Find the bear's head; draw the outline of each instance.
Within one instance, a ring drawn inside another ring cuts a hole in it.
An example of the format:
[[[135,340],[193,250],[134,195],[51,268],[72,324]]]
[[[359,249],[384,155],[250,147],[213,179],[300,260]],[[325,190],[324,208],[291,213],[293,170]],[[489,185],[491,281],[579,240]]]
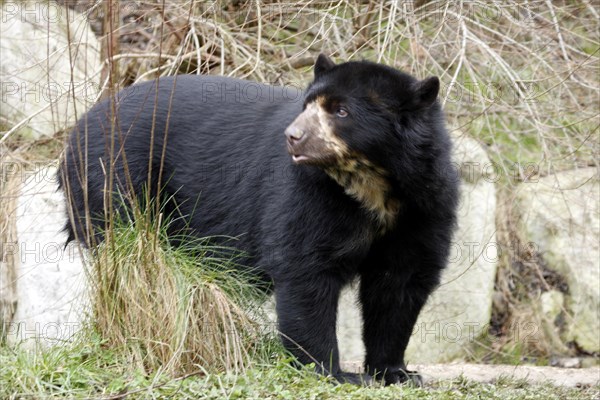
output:
[[[395,148],[399,138],[398,131],[410,121],[418,124],[418,118],[427,117],[429,109],[435,108],[434,113],[439,112],[439,107],[432,107],[436,102],[439,89],[439,81],[437,77],[431,77],[420,81],[409,75],[384,65],[363,61],[342,63],[337,65],[322,53],[316,61],[314,68],[314,80],[307,89],[302,112],[286,129],[288,151],[296,164],[305,164],[316,165],[326,169],[348,164],[349,160],[363,159],[375,164],[384,157],[385,150],[391,146]]]
[[[423,185],[418,176],[425,170],[435,168],[436,158],[442,158],[446,148],[446,135],[441,108],[437,100],[440,84],[437,76],[421,80],[387,66],[366,61],[348,62],[337,65],[321,53],[314,66],[314,80],[307,89],[304,100],[303,110],[285,131],[288,150],[294,163],[319,167],[344,188],[346,193],[357,200],[376,217],[382,233],[394,225],[400,208],[401,193],[411,193],[408,185]]]

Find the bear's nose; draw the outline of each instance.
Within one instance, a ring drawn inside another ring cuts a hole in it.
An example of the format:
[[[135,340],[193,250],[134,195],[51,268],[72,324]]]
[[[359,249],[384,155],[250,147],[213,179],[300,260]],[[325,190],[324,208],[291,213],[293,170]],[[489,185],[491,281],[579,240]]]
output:
[[[285,134],[290,144],[298,143],[304,136],[304,131],[301,130],[292,126],[290,126],[285,130]]]

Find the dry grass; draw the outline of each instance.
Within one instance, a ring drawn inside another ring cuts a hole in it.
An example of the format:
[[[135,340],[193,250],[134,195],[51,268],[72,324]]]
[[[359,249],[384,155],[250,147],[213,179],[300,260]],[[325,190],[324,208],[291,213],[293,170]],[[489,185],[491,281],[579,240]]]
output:
[[[247,316],[257,309],[258,292],[235,266],[231,258],[221,258],[219,249],[211,247],[204,241],[190,239],[184,247],[172,247],[166,239],[166,227],[150,219],[150,212],[143,212],[134,207],[136,221],[133,225],[125,221],[113,221],[113,226],[105,241],[96,249],[92,261],[92,296],[93,320],[97,330],[111,347],[122,348],[130,355],[132,366],[149,372],[160,371],[178,375],[199,371],[219,371],[240,372],[250,364],[253,347],[261,338],[257,323]]]
[[[267,82],[302,86],[309,80],[312,61],[317,52],[327,52],[340,61],[364,58],[389,64],[417,76],[438,75],[442,81],[442,97],[450,122],[481,140],[502,168],[507,183],[512,184],[535,174],[544,175],[553,171],[580,166],[596,165],[600,153],[597,141],[600,121],[598,110],[599,93],[598,83],[600,39],[597,4],[587,1],[536,1],[446,2],[437,1],[383,2],[354,1],[346,2],[307,0],[299,2],[263,1],[202,2],[189,0],[176,2],[115,0],[104,2],[89,0],[62,0],[89,15],[89,19],[98,34],[111,37],[118,52],[105,59],[106,67],[120,75],[111,78],[118,87],[159,76],[179,73],[232,75]],[[102,16],[110,2],[119,16],[106,25]]]
[[[140,3],[121,0],[119,6],[121,24],[113,29],[120,42],[120,53],[106,61],[119,63],[121,86],[137,81],[175,73],[222,74],[268,82],[303,86],[308,80],[308,70],[314,55],[321,51],[332,55],[340,61],[364,58],[395,66],[417,76],[439,75],[443,83],[442,98],[451,123],[461,126],[484,142],[504,169],[505,176],[522,180],[528,172],[525,163],[535,163],[535,172],[540,174],[580,165],[595,165],[599,154],[596,140],[598,133],[598,53],[600,44],[597,9],[589,2],[512,1],[466,2],[417,1],[413,2],[316,1],[290,2],[209,2],[185,1],[171,2],[149,1]]]

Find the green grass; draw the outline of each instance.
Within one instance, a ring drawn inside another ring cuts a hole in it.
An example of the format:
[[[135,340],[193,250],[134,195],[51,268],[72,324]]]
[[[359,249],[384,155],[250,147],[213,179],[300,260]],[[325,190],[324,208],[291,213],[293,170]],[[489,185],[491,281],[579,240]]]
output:
[[[38,399],[57,398],[109,398],[127,394],[127,399],[290,399],[442,399],[541,399],[591,399],[598,395],[600,388],[577,389],[573,388],[559,388],[549,385],[532,386],[524,381],[502,378],[493,384],[478,383],[462,379],[438,382],[425,388],[399,387],[375,387],[363,388],[347,384],[337,385],[327,378],[316,375],[308,369],[298,370],[290,366],[289,359],[277,344],[272,344],[270,356],[258,361],[243,373],[211,373],[198,369],[185,376],[176,376],[163,373],[145,373],[139,369],[131,369],[126,362],[127,358],[120,349],[108,346],[97,334],[89,334],[77,342],[61,347],[28,352],[4,347],[0,348],[0,399],[34,398]]]

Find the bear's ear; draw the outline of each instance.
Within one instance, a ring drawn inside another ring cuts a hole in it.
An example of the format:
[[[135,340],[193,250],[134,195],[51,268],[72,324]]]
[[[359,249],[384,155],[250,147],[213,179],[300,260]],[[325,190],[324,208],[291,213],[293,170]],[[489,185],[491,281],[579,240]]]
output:
[[[438,95],[440,87],[440,83],[438,77],[433,76],[420,81],[419,81],[412,85],[414,99],[414,103],[418,109],[419,108],[427,107],[434,103]]]
[[[335,66],[335,63],[328,57],[325,54],[321,53],[318,57],[315,63],[314,68],[314,74],[315,78],[316,78],[325,72],[329,70]]]

